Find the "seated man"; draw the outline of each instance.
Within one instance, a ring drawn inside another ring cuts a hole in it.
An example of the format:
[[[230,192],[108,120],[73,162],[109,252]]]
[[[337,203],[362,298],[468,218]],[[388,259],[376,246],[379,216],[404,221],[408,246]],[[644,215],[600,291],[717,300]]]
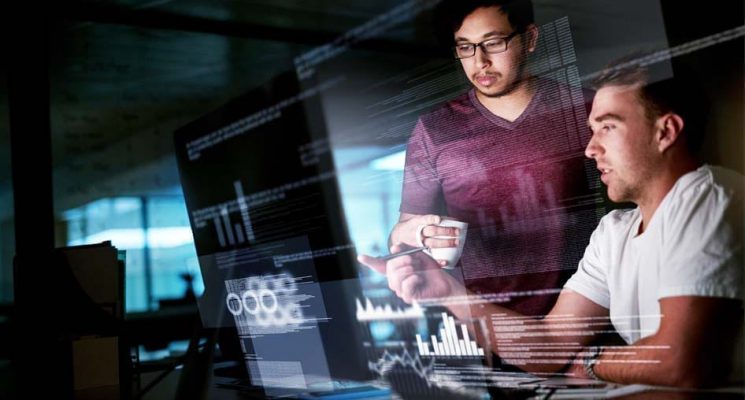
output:
[[[686,102],[689,89],[670,80],[651,83],[648,69],[626,65],[605,70],[596,81],[597,90],[589,120],[593,135],[586,149],[586,156],[595,160],[611,201],[636,203],[635,209],[613,211],[603,218],[594,232],[577,271],[566,284],[547,318],[529,318],[494,304],[472,306],[445,301],[447,307],[458,318],[478,317],[491,322],[488,345],[494,353],[530,372],[558,372],[566,370],[577,376],[617,382],[689,387],[716,385],[733,378],[741,381],[743,356],[741,347],[743,314],[743,279],[742,236],[743,176],[720,168],[698,164],[692,150],[703,127],[695,125],[697,115]],[[359,260],[387,276],[390,288],[405,301],[448,298],[466,292],[460,283],[430,258],[420,253],[384,261],[362,255]],[[589,330],[606,329],[595,322],[607,323],[608,318],[629,346],[601,348],[590,346],[593,336]],[[515,351],[520,347],[529,349],[531,344],[541,349],[536,357]],[[405,248],[397,244],[391,251],[398,252]],[[518,325],[525,334],[515,334]],[[503,321],[514,321],[507,327]]]

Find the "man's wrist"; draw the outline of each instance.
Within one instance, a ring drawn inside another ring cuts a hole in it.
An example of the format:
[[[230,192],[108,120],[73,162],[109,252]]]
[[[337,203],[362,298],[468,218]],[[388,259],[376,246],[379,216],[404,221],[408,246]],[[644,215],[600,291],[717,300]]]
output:
[[[462,283],[447,270],[442,270],[448,285],[448,294],[444,297],[451,299],[461,296],[467,296],[468,293]],[[460,319],[467,319],[475,317],[472,311],[472,306],[469,302],[459,301],[447,302],[447,304],[442,304],[454,315]]]
[[[465,286],[463,282],[457,278],[460,271],[456,269],[440,269],[445,274],[448,285],[448,297],[462,296],[466,296],[468,294]]]
[[[603,351],[602,347],[597,346],[589,347],[583,359],[583,365],[586,375],[593,379],[598,380],[602,380],[595,371],[595,366],[600,362],[599,360]]]

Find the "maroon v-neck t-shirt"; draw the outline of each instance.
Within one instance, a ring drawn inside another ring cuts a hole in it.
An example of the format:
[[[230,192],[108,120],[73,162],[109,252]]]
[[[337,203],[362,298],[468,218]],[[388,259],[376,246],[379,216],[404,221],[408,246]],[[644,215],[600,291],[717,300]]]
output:
[[[401,208],[402,213],[446,215],[470,224],[460,263],[468,289],[478,294],[492,294],[491,299],[517,311],[531,315],[544,315],[550,311],[563,284],[574,272],[599,218],[596,208],[600,200],[597,189],[597,170],[584,156],[584,149],[590,137],[586,122],[591,93],[546,79],[537,79],[535,94],[524,112],[514,121],[508,121],[493,114],[479,102],[473,89],[420,118],[408,142]]]

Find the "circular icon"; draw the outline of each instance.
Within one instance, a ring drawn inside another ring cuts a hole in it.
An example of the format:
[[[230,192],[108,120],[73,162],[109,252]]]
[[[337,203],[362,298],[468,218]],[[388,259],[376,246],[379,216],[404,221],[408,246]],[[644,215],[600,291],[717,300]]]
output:
[[[304,321],[302,309],[295,302],[292,293],[297,290],[297,283],[291,275],[284,273],[271,278],[267,276],[249,278],[244,281],[246,289],[239,295],[235,293],[228,293],[226,301],[229,312],[237,317],[245,312],[249,320],[241,323],[256,324],[263,327],[274,326],[282,326],[290,324],[300,324]]]
[[[263,327],[267,327],[271,325],[277,325],[271,315],[264,310],[260,310],[255,316],[255,321],[258,325]]]
[[[289,293],[297,290],[297,284],[293,278],[286,274],[281,274],[276,280],[275,286],[278,292]]]
[[[272,313],[276,310],[278,306],[278,302],[275,293],[270,290],[266,289],[262,289],[259,293],[259,298],[261,306],[263,310],[267,311],[267,313]],[[269,299],[268,303],[265,299]]]
[[[242,298],[243,307],[245,311],[252,315],[256,315],[260,307],[261,307],[259,298],[254,291],[250,290],[243,291]],[[250,298],[252,302],[246,302]],[[254,303],[252,308],[251,303]]]
[[[248,290],[251,290],[257,292],[262,288],[265,286],[260,278],[256,277],[252,277],[248,279],[247,284],[246,286]]]
[[[226,304],[229,311],[232,315],[236,316],[240,315],[243,311],[243,306],[241,300],[237,294],[233,293],[229,293],[226,300]],[[237,309],[232,308],[231,305],[231,300],[233,300],[233,303],[238,305]]]

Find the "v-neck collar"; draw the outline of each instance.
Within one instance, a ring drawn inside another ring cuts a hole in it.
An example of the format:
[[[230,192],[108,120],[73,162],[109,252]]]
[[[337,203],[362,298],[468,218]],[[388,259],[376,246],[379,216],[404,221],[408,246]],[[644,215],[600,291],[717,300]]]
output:
[[[476,95],[476,89],[472,88],[468,93],[469,98],[475,108],[486,118],[493,123],[503,128],[512,130],[518,126],[533,113],[539,102],[539,99],[542,95],[544,91],[540,82],[536,82],[536,90],[525,110],[513,121],[509,121],[492,113],[479,101]]]

